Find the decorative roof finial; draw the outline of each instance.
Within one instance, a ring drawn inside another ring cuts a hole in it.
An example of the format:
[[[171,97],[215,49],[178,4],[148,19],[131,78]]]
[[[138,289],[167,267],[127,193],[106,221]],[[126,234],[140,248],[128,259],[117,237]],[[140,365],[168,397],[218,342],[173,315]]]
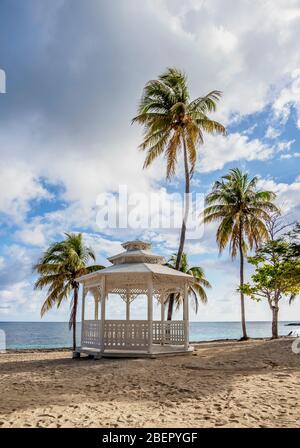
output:
[[[140,241],[142,240],[135,240],[133,241],[129,241],[122,244],[122,246],[125,250],[129,251],[140,250],[148,250],[152,247],[151,243]]]

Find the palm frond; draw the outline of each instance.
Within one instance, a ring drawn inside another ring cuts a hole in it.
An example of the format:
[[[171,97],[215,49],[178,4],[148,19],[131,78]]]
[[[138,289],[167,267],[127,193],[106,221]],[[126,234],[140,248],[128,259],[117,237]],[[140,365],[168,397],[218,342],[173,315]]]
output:
[[[177,159],[177,154],[181,144],[181,130],[177,129],[169,141],[168,148],[167,146],[165,157],[166,155],[167,163],[167,178],[169,178],[175,174],[175,170]]]
[[[138,123],[144,127],[144,137],[142,143],[138,146],[142,150],[147,150],[144,168],[148,168],[157,157],[164,154],[167,161],[167,178],[175,174],[176,166],[176,159],[179,148],[183,143],[179,138],[179,133],[183,135],[186,142],[188,154],[189,172],[193,173],[196,165],[197,151],[199,145],[203,143],[203,132],[225,134],[224,126],[208,117],[207,114],[216,110],[216,104],[221,96],[221,92],[217,90],[209,92],[206,96],[197,98],[190,102],[186,74],[180,70],[170,67],[156,79],[149,81],[145,86],[138,107],[138,114],[132,119],[132,123]]]
[[[206,207],[202,214],[202,219],[204,223],[210,223],[216,221],[220,222],[217,232],[217,240],[219,247],[221,253],[229,243],[229,250],[233,258],[237,255],[240,241],[240,228],[242,233],[242,248],[245,255],[249,246],[251,249],[258,246],[262,241],[268,238],[266,222],[271,212],[278,209],[272,201],[275,197],[274,193],[269,191],[256,191],[257,177],[250,178],[248,173],[243,172],[238,168],[233,168],[219,181],[215,182],[210,193],[206,196],[205,201]]]
[[[199,110],[204,113],[211,112],[215,112],[216,110],[216,104],[222,96],[222,92],[220,91],[215,90],[210,92],[206,95],[207,96],[197,98],[190,103],[188,108],[192,111]]]
[[[189,287],[188,292],[189,297],[192,299],[195,309],[196,314],[198,312],[199,300],[203,303],[207,303],[207,296],[204,288],[211,288],[211,285],[205,276],[204,270],[200,266],[189,267],[188,262],[187,254],[183,253],[181,260],[180,271],[194,277],[194,283]],[[176,254],[173,254],[167,264],[171,268],[175,269],[176,263]],[[182,302],[182,294],[175,294],[175,301],[178,308]]]
[[[38,262],[34,267],[34,271],[39,275],[35,282],[34,288],[42,290],[48,287],[46,298],[41,309],[42,316],[55,305],[59,307],[62,301],[68,299],[69,295],[76,284],[75,279],[81,275],[103,268],[101,265],[94,265],[88,266],[87,264],[90,260],[95,261],[95,254],[92,248],[85,245],[81,233],[66,233],[64,240],[51,244],[47,250],[43,254]]]

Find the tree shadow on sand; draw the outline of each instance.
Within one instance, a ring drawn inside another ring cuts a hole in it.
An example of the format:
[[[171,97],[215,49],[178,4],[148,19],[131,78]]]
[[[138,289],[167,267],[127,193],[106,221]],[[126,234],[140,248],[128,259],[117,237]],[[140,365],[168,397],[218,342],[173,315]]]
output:
[[[86,358],[72,360],[67,353],[65,358],[47,360],[43,359],[20,361],[9,361],[0,364],[0,372],[2,396],[1,413],[8,415],[16,411],[50,407],[54,405],[77,408],[84,403],[96,406],[100,413],[103,406],[123,403],[136,406],[147,403],[149,407],[171,408],[172,403],[194,403],[221,394],[222,396],[230,394],[235,388],[235,381],[239,379],[246,383],[248,376],[269,374],[278,372],[282,375],[300,371],[299,355],[293,354],[290,339],[282,339],[275,341],[221,342],[197,344],[195,354],[186,356],[151,359],[103,359],[96,361]]]

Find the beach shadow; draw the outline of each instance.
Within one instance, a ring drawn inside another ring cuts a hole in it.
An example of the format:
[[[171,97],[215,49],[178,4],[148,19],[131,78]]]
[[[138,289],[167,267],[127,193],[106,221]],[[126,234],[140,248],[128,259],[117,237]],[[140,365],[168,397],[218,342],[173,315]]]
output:
[[[102,359],[97,361],[87,358],[71,359],[67,353],[65,358],[0,362],[0,374],[2,397],[0,412],[7,415],[20,410],[43,408],[56,405],[77,409],[83,402],[99,407],[110,404],[123,402],[135,404],[148,402],[155,406],[169,406],[173,403],[180,403],[198,400],[219,394],[229,396],[233,389],[236,378],[241,378],[246,382],[249,375],[263,375],[277,370],[291,373],[300,371],[299,356],[292,353],[290,340],[284,339],[275,341],[217,342],[196,345],[196,352],[191,356],[182,356],[151,359]]]

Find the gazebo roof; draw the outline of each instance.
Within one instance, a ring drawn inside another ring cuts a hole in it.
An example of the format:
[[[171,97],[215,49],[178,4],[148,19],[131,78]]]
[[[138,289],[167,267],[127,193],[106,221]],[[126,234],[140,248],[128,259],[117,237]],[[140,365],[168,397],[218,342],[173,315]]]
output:
[[[181,272],[163,265],[147,263],[127,263],[129,264],[122,263],[122,264],[110,266],[101,270],[90,273],[79,278],[77,280],[81,281],[81,280],[94,277],[99,275],[103,276],[104,275],[112,274],[131,273],[148,273],[169,275],[177,277],[183,277],[192,278],[192,276]]]
[[[90,280],[95,280],[104,276],[121,275],[125,274],[128,275],[133,274],[137,275],[150,274],[162,276],[168,276],[179,279],[193,280],[193,276],[181,272],[166,266],[164,257],[152,253],[149,249],[151,248],[151,244],[136,240],[135,241],[127,242],[122,244],[126,251],[111,257],[107,259],[114,264],[104,269],[87,274],[78,278],[77,281],[82,282]]]
[[[125,251],[118,254],[107,259],[114,265],[125,264],[132,264],[142,263],[161,264],[165,264],[165,260],[164,257],[156,254],[153,254],[150,249],[151,247],[151,243],[144,242],[139,240],[136,240],[123,243],[122,246],[125,250]]]

